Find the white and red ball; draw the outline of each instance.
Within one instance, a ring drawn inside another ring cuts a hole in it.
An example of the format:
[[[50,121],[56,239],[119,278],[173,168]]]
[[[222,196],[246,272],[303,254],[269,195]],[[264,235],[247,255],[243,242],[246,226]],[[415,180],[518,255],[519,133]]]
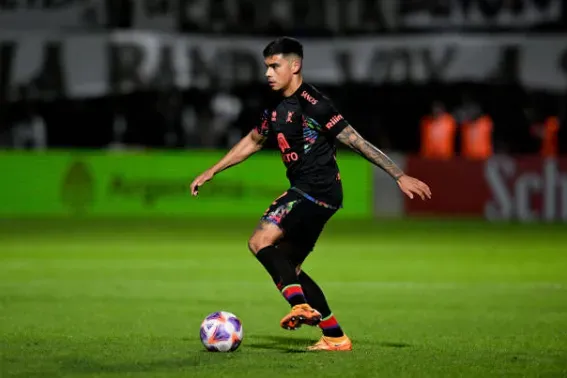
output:
[[[200,337],[202,343],[208,351],[223,352],[231,352],[237,350],[243,339],[243,329],[241,321],[232,313],[224,311],[220,311],[208,315],[202,322],[200,330]]]

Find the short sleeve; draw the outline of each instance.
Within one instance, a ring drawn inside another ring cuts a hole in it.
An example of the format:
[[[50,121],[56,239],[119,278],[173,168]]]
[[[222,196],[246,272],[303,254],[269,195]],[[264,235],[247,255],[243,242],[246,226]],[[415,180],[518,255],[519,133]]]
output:
[[[323,99],[316,104],[312,106],[313,117],[321,127],[320,132],[334,138],[344,129],[348,126],[348,122],[337,109],[336,109],[331,101],[327,99]]]
[[[264,137],[268,137],[269,133],[269,112],[267,109],[263,111],[259,121],[255,127],[254,125],[254,130],[259,134]]]

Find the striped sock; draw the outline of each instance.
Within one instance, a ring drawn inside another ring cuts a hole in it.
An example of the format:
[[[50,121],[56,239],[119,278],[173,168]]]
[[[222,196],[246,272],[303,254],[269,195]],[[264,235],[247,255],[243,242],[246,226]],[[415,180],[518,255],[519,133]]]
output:
[[[307,303],[296,272],[296,268],[288,258],[287,254],[281,252],[273,245],[264,248],[257,252],[255,256],[274,280],[274,277],[279,277],[284,287],[281,291],[292,307],[299,304],[303,304]]]
[[[306,301],[301,285],[297,284],[293,284],[285,286],[280,290],[285,299],[289,302],[291,306],[294,306],[300,304],[306,303]]]
[[[332,313],[323,319],[319,324],[319,326],[322,330],[324,336],[333,337],[340,337],[344,335],[344,334],[335,317]]]

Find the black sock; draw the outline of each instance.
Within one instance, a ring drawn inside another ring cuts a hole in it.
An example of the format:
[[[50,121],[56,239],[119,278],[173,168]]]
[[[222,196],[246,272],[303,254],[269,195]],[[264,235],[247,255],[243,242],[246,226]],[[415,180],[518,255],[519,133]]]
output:
[[[299,281],[304,291],[306,299],[310,306],[320,312],[322,316],[322,321],[318,324],[324,335],[330,337],[340,337],[344,335],[344,333],[330,309],[322,289],[318,286],[316,282],[303,271],[298,275]]]
[[[281,293],[291,306],[307,303],[294,266],[289,260],[287,255],[283,250],[279,250],[274,246],[269,246],[260,250],[256,255],[256,257],[276,282],[275,277],[280,277],[278,287]]]

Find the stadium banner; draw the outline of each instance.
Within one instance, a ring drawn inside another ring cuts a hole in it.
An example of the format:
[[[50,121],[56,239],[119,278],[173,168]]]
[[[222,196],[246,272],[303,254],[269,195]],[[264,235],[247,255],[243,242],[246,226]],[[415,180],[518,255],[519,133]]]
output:
[[[567,222],[567,158],[552,159],[535,156],[516,157],[503,155],[493,157],[486,161],[472,161],[461,159],[446,161],[427,160],[416,157],[408,157],[406,168],[407,173],[421,179],[430,185],[433,196],[431,200],[425,202],[405,199],[405,212],[407,216],[431,215],[436,216],[484,218],[491,221],[518,221]]]
[[[0,188],[0,217],[75,216],[178,217],[248,218],[261,216],[268,206],[290,186],[285,175],[285,168],[278,153],[264,151],[253,156],[241,164],[219,174],[201,190],[198,197],[192,197],[189,192],[189,185],[192,179],[219,160],[225,152],[64,152],[60,151],[44,153],[0,152],[0,171],[4,174]],[[343,209],[337,214],[337,218],[362,218],[371,216],[371,167],[365,160],[354,154],[339,153],[337,157],[344,182],[345,200]]]
[[[93,26],[104,25],[105,5],[105,0],[9,0],[7,1],[0,1],[0,30],[20,30],[24,31],[37,30],[68,31],[75,31],[88,28]]]
[[[139,29],[149,29],[173,32],[177,31],[215,33],[237,30],[250,33],[268,29],[270,24],[278,23],[290,31],[307,28],[311,31],[325,33],[387,32],[439,30],[462,32],[483,30],[492,32],[504,30],[522,30],[528,28],[546,27],[544,30],[565,29],[563,17],[564,0],[528,0],[500,1],[472,0],[468,1],[456,0],[443,1],[435,0],[410,1],[390,0],[360,0],[338,1],[309,0],[311,6],[307,6],[305,1],[285,0],[274,2],[262,0],[234,0],[217,2],[194,0],[139,0],[134,2],[133,27]]]
[[[497,1],[474,0],[470,1],[454,0],[445,1],[428,0],[401,2],[394,16],[396,26],[402,30],[416,30],[457,31],[464,32],[478,30],[492,31],[505,30],[517,30],[522,32],[526,29],[531,29],[539,27],[548,30],[565,30],[564,8],[565,4],[564,0],[531,0]]]
[[[80,33],[64,34],[3,32],[0,36],[0,99],[17,99],[18,89],[28,87],[38,96],[51,98],[55,96],[76,97],[98,96],[175,86],[183,89],[194,87],[208,88],[215,81],[234,85],[265,82],[262,50],[270,39],[235,37],[198,37],[146,32],[120,32],[97,34]],[[509,84],[521,84],[528,88],[562,92],[567,85],[567,38],[561,35],[533,36],[495,36],[481,35],[469,36],[423,35],[410,38],[400,37],[336,39],[329,40],[311,39],[304,40],[306,60],[303,68],[306,79],[316,84],[340,84],[346,82],[359,82],[379,84],[406,83],[423,84],[433,82],[455,83],[464,81]]]

